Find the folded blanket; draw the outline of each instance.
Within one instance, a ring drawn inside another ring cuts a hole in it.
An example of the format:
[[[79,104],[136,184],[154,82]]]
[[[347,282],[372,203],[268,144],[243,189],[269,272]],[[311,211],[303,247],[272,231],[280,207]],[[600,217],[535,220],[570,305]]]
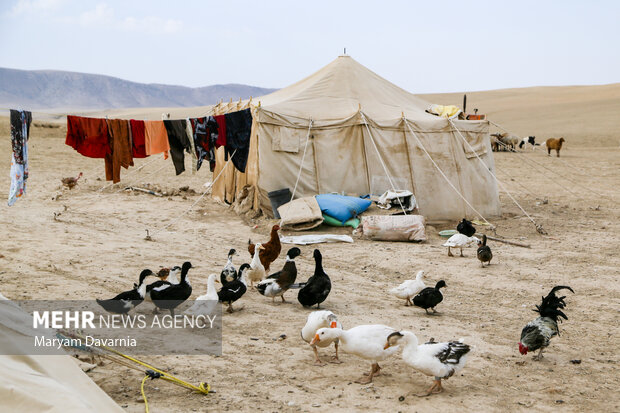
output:
[[[282,229],[287,229],[299,231],[311,229],[320,225],[323,221],[323,217],[318,203],[314,197],[307,197],[294,200],[283,205],[278,208],[278,212],[281,218],[281,225]]]

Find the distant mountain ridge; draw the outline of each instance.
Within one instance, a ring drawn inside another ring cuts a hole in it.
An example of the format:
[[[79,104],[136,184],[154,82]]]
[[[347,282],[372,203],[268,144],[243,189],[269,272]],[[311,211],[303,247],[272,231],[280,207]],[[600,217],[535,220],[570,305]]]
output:
[[[158,107],[178,107],[203,106],[217,103],[221,99],[227,100],[262,96],[277,90],[240,84],[219,84],[197,88],[169,85],[139,83],[103,75],[51,70],[38,70],[34,71],[4,68],[0,68],[0,106],[30,109],[52,109],[56,108],[91,109]]]

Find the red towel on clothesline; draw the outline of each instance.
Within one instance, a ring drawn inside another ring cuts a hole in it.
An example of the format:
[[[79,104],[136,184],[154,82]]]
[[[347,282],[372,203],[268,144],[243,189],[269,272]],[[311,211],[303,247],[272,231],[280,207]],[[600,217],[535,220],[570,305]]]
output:
[[[106,119],[89,118],[67,115],[67,129],[66,144],[72,147],[79,153],[84,156],[94,158],[105,158],[106,155],[111,153],[108,136],[108,131]]]
[[[147,158],[145,143],[145,125],[143,120],[137,120],[131,119],[130,122],[131,130],[133,141],[132,150],[132,154],[134,158]]]

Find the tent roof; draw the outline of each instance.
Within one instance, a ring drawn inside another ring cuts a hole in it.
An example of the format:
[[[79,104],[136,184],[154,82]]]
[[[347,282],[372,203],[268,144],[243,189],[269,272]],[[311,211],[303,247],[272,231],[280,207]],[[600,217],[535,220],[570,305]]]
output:
[[[404,90],[376,74],[347,55],[340,56],[322,69],[292,85],[260,98],[261,105],[264,109],[275,113],[307,119],[311,117],[315,120],[339,120],[347,118],[358,112],[359,108],[370,118],[377,121],[400,119],[403,111],[408,119],[432,120],[438,117],[425,113],[430,103]]]

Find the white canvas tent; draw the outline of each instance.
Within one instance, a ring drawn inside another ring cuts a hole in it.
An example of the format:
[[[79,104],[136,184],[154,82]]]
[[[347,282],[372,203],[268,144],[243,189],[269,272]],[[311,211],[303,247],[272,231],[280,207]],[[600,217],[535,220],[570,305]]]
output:
[[[496,182],[489,172],[495,172],[489,137],[487,121],[446,120],[425,112],[430,104],[380,77],[348,56],[340,56],[322,69],[297,83],[251,102],[219,108],[219,113],[251,107],[253,119],[249,158],[246,172],[242,174],[229,164],[212,191],[215,197],[231,203],[246,184],[256,188],[253,207],[271,214],[267,192],[284,188],[293,189],[299,175],[295,197],[334,192],[354,195],[379,194],[394,185],[398,189],[409,189],[415,194],[421,213],[430,219],[453,219],[478,216],[463,198],[483,216],[493,216],[501,214]],[[223,166],[223,154],[219,153],[215,175]]]
[[[69,355],[18,355],[26,347],[25,342],[32,346],[33,336],[42,334],[32,329],[32,317],[0,294],[0,383],[0,411],[13,412],[123,412],[124,410],[119,406],[82,371]]]

